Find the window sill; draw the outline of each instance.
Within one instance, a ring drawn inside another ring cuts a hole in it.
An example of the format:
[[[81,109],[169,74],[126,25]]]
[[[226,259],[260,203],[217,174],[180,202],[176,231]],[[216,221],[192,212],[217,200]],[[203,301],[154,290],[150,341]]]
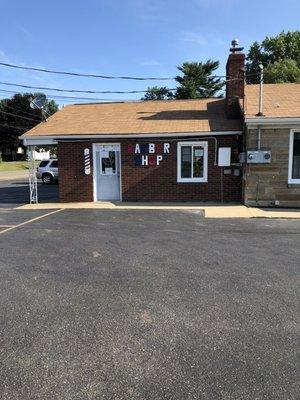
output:
[[[287,186],[289,188],[300,188],[300,182],[294,182],[296,183],[290,182],[289,182]]]
[[[177,183],[207,183],[207,179],[200,179],[194,178],[186,179],[182,178],[177,180]]]

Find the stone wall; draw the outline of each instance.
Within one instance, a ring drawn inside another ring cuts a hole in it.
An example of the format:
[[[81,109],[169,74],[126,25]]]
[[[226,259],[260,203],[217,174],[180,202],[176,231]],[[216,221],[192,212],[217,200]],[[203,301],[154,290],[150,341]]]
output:
[[[246,205],[275,206],[275,201],[279,202],[279,206],[284,207],[300,207],[300,185],[288,184],[289,145],[290,133],[290,128],[269,128],[261,130],[261,149],[271,150],[271,164],[248,164],[245,166],[244,183],[244,201]],[[246,132],[246,150],[257,149],[257,129],[251,129]]]

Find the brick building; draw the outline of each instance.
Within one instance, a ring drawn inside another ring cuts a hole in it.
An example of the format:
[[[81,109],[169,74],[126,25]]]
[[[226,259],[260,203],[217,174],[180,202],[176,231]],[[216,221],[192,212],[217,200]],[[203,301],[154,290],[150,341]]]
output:
[[[244,67],[245,55],[233,48],[227,62],[226,71],[227,76],[226,97],[192,100],[147,101],[72,105],[67,106],[22,136],[25,145],[58,144],[59,196],[61,202],[77,202],[106,200],[127,201],[183,201],[244,202],[250,205],[271,205],[300,206],[300,169],[299,165],[300,117],[300,84],[264,85],[265,98],[263,115],[257,115],[259,94],[258,85],[244,85]]]

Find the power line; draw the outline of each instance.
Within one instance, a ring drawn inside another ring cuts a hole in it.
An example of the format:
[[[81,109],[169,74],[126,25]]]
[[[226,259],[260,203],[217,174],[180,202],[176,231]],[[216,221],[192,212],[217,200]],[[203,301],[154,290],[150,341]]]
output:
[[[0,84],[8,86],[15,86],[24,88],[28,89],[49,90],[61,92],[79,93],[112,94],[132,94],[145,93],[149,90],[143,90],[121,91],[99,91],[87,90],[65,89],[45,87],[39,87],[19,84],[8,82],[0,82]],[[124,101],[124,99],[106,99],[100,98],[68,96],[50,95],[46,94],[48,98],[57,99],[62,99],[62,101],[68,101],[63,99],[85,100],[94,101],[116,101],[120,100]],[[227,79],[221,82],[224,86],[228,82],[238,80],[244,80],[244,77],[234,78]],[[17,93],[19,92],[1,89],[0,92],[11,93]],[[254,74],[245,75],[245,77],[254,76],[258,73],[252,73]],[[167,90],[173,91],[178,90],[175,88]],[[225,89],[219,89],[223,91]],[[205,87],[202,88],[205,89]]]
[[[33,114],[19,109],[12,107],[6,104],[5,103],[5,108],[8,108],[14,111],[20,112],[26,115],[31,117],[34,116],[38,117],[37,115],[33,115]]]
[[[88,77],[106,79],[112,79],[135,80],[141,81],[152,80],[174,80],[174,78],[168,77],[144,77],[122,76],[116,76],[100,75],[96,74],[78,73],[74,72],[58,71],[40,68],[33,67],[29,67],[6,63],[0,62],[0,65],[12,68],[18,69],[35,71],[54,74],[67,75],[82,77]]]
[[[124,99],[109,99],[105,98],[89,97],[85,97],[69,96],[53,95],[49,94],[49,96],[47,93],[47,98],[50,99],[69,99],[82,100],[86,100],[113,101],[124,101]],[[11,90],[0,89],[0,92],[8,93],[13,94],[27,94],[26,92],[10,91]]]
[[[31,86],[27,85],[19,84],[8,82],[0,82],[0,84],[8,86],[15,86],[30,89],[45,90],[49,90],[61,92],[76,93],[81,93],[102,94],[134,94],[145,93],[149,91],[147,90],[143,90],[121,91],[98,91],[88,90],[66,89],[57,88],[43,87]],[[171,88],[173,89],[167,89],[170,91],[174,91],[178,90],[175,88]],[[232,79],[232,80],[239,79],[241,78],[234,78],[236,79]],[[205,87],[202,88],[205,89]]]
[[[81,77],[88,77],[106,79],[112,79],[135,80],[143,81],[152,80],[175,80],[175,77],[146,77],[124,76],[118,76],[102,75],[91,73],[79,73],[68,71],[60,71],[42,68],[32,67],[28,66],[24,66],[13,64],[8,63],[0,62],[0,65],[11,68],[41,72],[54,74],[67,75]],[[215,75],[211,78],[226,78],[226,75]],[[255,75],[257,74],[252,74]]]
[[[27,120],[38,122],[42,122],[41,121],[36,119],[30,118],[23,116],[22,116],[12,113],[0,110],[1,113],[12,116],[20,118]]]
[[[108,91],[110,90],[102,91],[87,90],[71,89],[63,89],[59,88],[43,87],[31,86],[22,84],[18,84],[9,82],[0,82],[0,84],[8,86],[13,86],[20,87],[28,89],[47,90],[57,91],[59,92],[80,93],[102,94],[133,94],[144,93],[148,92],[148,88],[147,90],[142,90],[120,91]],[[226,83],[230,81],[240,80],[244,80],[244,77],[240,77],[236,78],[233,78],[227,79],[222,82],[218,82],[223,85]],[[175,91],[178,89],[176,88],[170,88],[169,91]],[[246,75],[245,77],[251,76],[254,75],[258,75],[256,74]],[[205,89],[205,86],[201,88]]]
[[[6,124],[0,123],[1,127],[2,126],[18,129],[23,130],[28,130],[31,128],[25,127],[17,126]]]
[[[99,91],[87,90],[67,89],[54,88],[44,87],[40,87],[25,85],[13,83],[4,82],[0,82],[0,84],[8,86],[14,86],[31,89],[44,90],[49,90],[61,92],[78,93],[84,93],[105,94],[131,94],[146,93],[147,91],[148,90],[143,90],[123,91]],[[173,89],[168,89],[171,90],[176,90],[175,88]]]

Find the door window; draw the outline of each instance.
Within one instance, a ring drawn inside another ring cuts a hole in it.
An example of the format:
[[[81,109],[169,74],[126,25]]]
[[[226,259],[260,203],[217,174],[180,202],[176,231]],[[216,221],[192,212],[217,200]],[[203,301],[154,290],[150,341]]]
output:
[[[105,152],[102,152],[101,155],[101,164],[100,166],[102,175],[112,175],[116,174],[116,152],[114,151],[109,151]]]

